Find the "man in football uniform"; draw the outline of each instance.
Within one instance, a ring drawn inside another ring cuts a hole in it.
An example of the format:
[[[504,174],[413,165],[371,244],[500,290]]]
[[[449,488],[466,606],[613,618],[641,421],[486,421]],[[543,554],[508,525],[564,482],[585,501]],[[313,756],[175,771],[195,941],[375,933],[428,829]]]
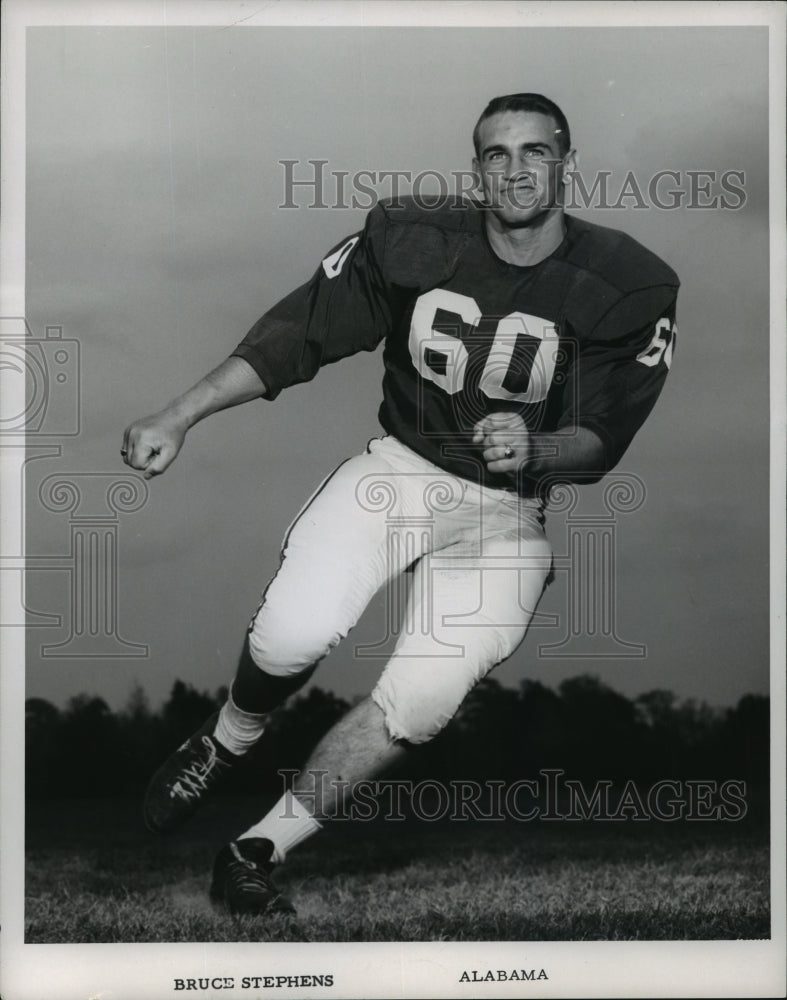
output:
[[[519,94],[493,99],[476,124],[474,165],[483,199],[428,208],[408,199],[377,204],[362,229],[325,256],[312,279],[264,314],[225,363],[159,413],[130,425],[121,452],[129,465],[150,477],[162,473],[177,455],[189,427],[215,411],[260,397],[273,400],[285,387],[314,378],[321,366],[384,343],[383,400],[379,417],[386,434],[339,467],[312,496],[287,533],[279,566],[251,622],[226,704],[154,775],[145,798],[145,821],[153,831],[170,831],[182,823],[261,736],[269,713],[306,682],[321,659],[348,633],[378,589],[408,568],[412,573],[405,618],[421,627],[404,627],[374,689],[322,739],[293,785],[267,815],[223,848],[215,861],[211,897],[237,913],[289,909],[270,876],[291,849],[336,814],[356,783],[381,775],[415,745],[429,741],[448,723],[471,688],[520,645],[550,574],[552,554],[542,526],[551,483],[596,481],[617,463],[658,397],[672,360],[677,277],[666,264],[624,234],[566,216],[562,207],[564,186],[575,165],[568,124],[560,108],[539,94]],[[316,796],[313,774],[325,775]]]

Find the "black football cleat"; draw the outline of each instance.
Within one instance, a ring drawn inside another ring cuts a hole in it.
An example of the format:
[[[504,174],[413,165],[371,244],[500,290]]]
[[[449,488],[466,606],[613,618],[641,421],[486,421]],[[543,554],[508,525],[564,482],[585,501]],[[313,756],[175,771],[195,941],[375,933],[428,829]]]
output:
[[[143,809],[145,823],[152,832],[163,833],[172,831],[189,819],[206,798],[219,785],[241,758],[227,750],[212,736],[218,716],[216,712],[203,726],[200,730],[182,744],[155,773],[147,788]]]
[[[213,905],[227,908],[232,915],[292,914],[296,912],[294,906],[278,889],[270,876],[275,865],[270,861],[274,845],[270,840],[262,838],[245,838],[231,842],[223,847],[215,859],[210,895]]]

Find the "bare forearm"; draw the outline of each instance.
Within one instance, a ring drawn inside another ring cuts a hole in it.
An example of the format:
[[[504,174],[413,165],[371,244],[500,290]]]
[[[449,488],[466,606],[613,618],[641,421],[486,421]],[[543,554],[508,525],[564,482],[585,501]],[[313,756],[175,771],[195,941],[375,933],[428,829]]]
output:
[[[527,458],[524,465],[524,470],[529,478],[538,479],[553,475],[562,477],[569,481],[587,481],[599,478],[605,473],[605,451],[603,443],[596,433],[586,427],[573,427],[550,433],[537,433],[529,436]]]
[[[515,413],[498,412],[483,419],[475,426],[474,441],[483,446],[483,456],[490,472],[509,474],[518,479],[522,477],[536,481],[554,477],[569,481],[591,482],[601,478],[605,471],[605,449],[602,441],[595,432],[585,427],[570,427],[550,433],[530,433],[521,416]]]
[[[228,358],[191,388],[168,404],[165,409],[180,419],[188,429],[211,414],[260,397],[265,394],[265,386],[253,368],[242,358],[233,356]]]
[[[253,368],[241,358],[231,356],[186,392],[172,401],[161,411],[131,424],[124,432],[121,453],[126,464],[143,472],[146,478],[161,474],[169,467],[179,453],[188,430],[201,420],[213,413],[257,398],[265,393],[265,386]]]

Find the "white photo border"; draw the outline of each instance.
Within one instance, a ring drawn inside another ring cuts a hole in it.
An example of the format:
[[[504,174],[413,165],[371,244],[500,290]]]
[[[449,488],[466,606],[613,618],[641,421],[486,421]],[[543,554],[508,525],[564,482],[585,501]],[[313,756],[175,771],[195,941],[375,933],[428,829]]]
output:
[[[0,316],[25,315],[25,30],[32,26],[211,25],[462,25],[614,26],[764,25],[770,30],[771,424],[771,693],[773,745],[772,770],[772,935],[769,941],[650,942],[513,942],[386,944],[295,944],[266,946],[266,975],[334,971],[336,986],[289,991],[291,996],[392,997],[522,996],[523,984],[495,983],[472,992],[458,982],[464,968],[545,968],[550,980],[527,985],[526,994],[540,997],[739,996],[783,995],[785,980],[785,828],[784,824],[785,500],[785,218],[784,65],[785,7],[774,3],[569,3],[553,4],[503,3],[251,3],[238,0],[181,0],[138,2],[8,0],[3,5],[2,61],[2,301]],[[5,629],[2,638],[2,895],[3,996],[8,1000],[40,997],[44,979],[49,1000],[94,996],[158,1000],[173,996],[173,978],[191,973],[215,976],[255,974],[261,965],[259,944],[25,945],[23,927],[24,636],[21,629]],[[15,551],[20,541],[13,534],[20,518],[21,497],[3,494],[2,551]],[[238,989],[215,995],[250,996]]]

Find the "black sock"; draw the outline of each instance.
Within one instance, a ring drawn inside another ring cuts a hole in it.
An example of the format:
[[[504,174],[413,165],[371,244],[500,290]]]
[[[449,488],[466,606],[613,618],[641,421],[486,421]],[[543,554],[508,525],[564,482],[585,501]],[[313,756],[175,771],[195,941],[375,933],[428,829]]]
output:
[[[236,674],[231,687],[232,697],[237,707],[248,713],[260,714],[270,712],[279,705],[288,697],[306,684],[316,668],[316,663],[297,674],[282,676],[269,674],[258,667],[252,658],[249,647],[248,634],[245,638]]]

